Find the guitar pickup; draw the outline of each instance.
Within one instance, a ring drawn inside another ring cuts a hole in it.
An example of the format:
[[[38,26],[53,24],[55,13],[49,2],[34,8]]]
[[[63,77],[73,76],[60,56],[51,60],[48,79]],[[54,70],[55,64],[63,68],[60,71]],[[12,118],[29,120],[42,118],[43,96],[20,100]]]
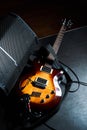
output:
[[[38,78],[37,77],[33,83],[32,82],[33,86],[38,87],[42,89],[45,89],[47,84],[47,80],[39,77]]]
[[[52,74],[53,70],[53,69],[47,66],[41,66],[40,71],[42,71],[47,73]]]

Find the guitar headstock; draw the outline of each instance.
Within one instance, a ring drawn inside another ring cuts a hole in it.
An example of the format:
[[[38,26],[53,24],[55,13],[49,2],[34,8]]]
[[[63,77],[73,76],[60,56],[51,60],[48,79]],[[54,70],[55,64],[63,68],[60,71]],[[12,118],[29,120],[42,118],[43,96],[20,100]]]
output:
[[[72,24],[73,24],[71,20],[71,19],[67,21],[66,18],[63,20],[63,26],[65,26],[67,28],[71,28]]]

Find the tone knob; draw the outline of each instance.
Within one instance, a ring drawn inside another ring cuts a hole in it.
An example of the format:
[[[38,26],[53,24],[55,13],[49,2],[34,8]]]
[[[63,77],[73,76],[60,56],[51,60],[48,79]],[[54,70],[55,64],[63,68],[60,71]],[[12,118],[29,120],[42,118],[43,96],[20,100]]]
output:
[[[55,91],[53,90],[52,89],[51,94],[55,94]]]
[[[41,99],[40,103],[44,103],[44,99]]]
[[[47,98],[51,97],[47,94],[46,97]]]

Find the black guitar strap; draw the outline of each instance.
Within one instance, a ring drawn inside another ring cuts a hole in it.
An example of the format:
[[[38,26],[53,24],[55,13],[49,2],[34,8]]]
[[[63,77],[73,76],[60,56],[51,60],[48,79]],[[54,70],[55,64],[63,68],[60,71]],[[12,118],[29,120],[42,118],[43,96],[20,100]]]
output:
[[[53,55],[54,58],[58,57],[57,56],[53,48],[50,44],[47,44],[45,47],[48,51],[49,52]]]
[[[44,47],[52,54],[55,59],[53,63],[53,66],[54,68],[63,70],[66,80],[66,85],[65,86],[66,90],[65,91],[65,96],[68,91],[69,91],[71,84],[72,81],[69,75],[66,71],[66,70],[63,65],[62,66],[59,60],[58,62],[58,59],[56,58],[58,58],[56,53],[55,52],[53,48],[49,43],[48,45]]]
[[[52,54],[55,60],[54,59],[52,66],[54,67],[52,68],[60,69],[61,67],[61,65],[58,60],[58,57],[53,48],[50,44],[48,44],[44,47],[46,48],[48,52]]]

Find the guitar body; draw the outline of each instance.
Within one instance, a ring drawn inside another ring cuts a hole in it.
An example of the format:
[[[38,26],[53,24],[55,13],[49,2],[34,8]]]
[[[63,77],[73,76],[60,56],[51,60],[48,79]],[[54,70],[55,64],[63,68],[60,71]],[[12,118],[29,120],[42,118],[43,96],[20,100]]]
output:
[[[21,91],[21,95],[26,94],[28,94],[30,97],[29,102],[30,100],[30,106],[36,110],[43,111],[49,111],[51,109],[55,108],[60,102],[62,96],[62,92],[60,87],[59,80],[61,76],[63,74],[61,70],[53,69],[51,65],[47,63],[47,64],[40,61],[35,61],[34,64],[34,68],[30,71],[28,75],[24,76],[22,80],[21,81],[19,86]],[[66,25],[66,19],[65,19],[60,30],[54,43],[53,48],[54,52],[50,53],[47,57],[48,60],[54,61],[55,59],[59,48],[67,26],[69,26],[71,24],[70,19]]]
[[[44,65],[43,67],[41,62],[35,62],[34,65],[33,71],[32,69],[29,74],[24,76],[21,81],[19,86],[21,91],[21,94],[29,94],[30,96],[30,101],[31,107],[41,111],[42,110],[46,110],[46,111],[51,109],[58,105],[59,101],[60,102],[62,94],[61,89],[59,85],[59,81],[58,80],[61,74],[61,71],[59,70],[54,69],[50,68],[49,67]],[[44,67],[46,68],[43,68]]]

